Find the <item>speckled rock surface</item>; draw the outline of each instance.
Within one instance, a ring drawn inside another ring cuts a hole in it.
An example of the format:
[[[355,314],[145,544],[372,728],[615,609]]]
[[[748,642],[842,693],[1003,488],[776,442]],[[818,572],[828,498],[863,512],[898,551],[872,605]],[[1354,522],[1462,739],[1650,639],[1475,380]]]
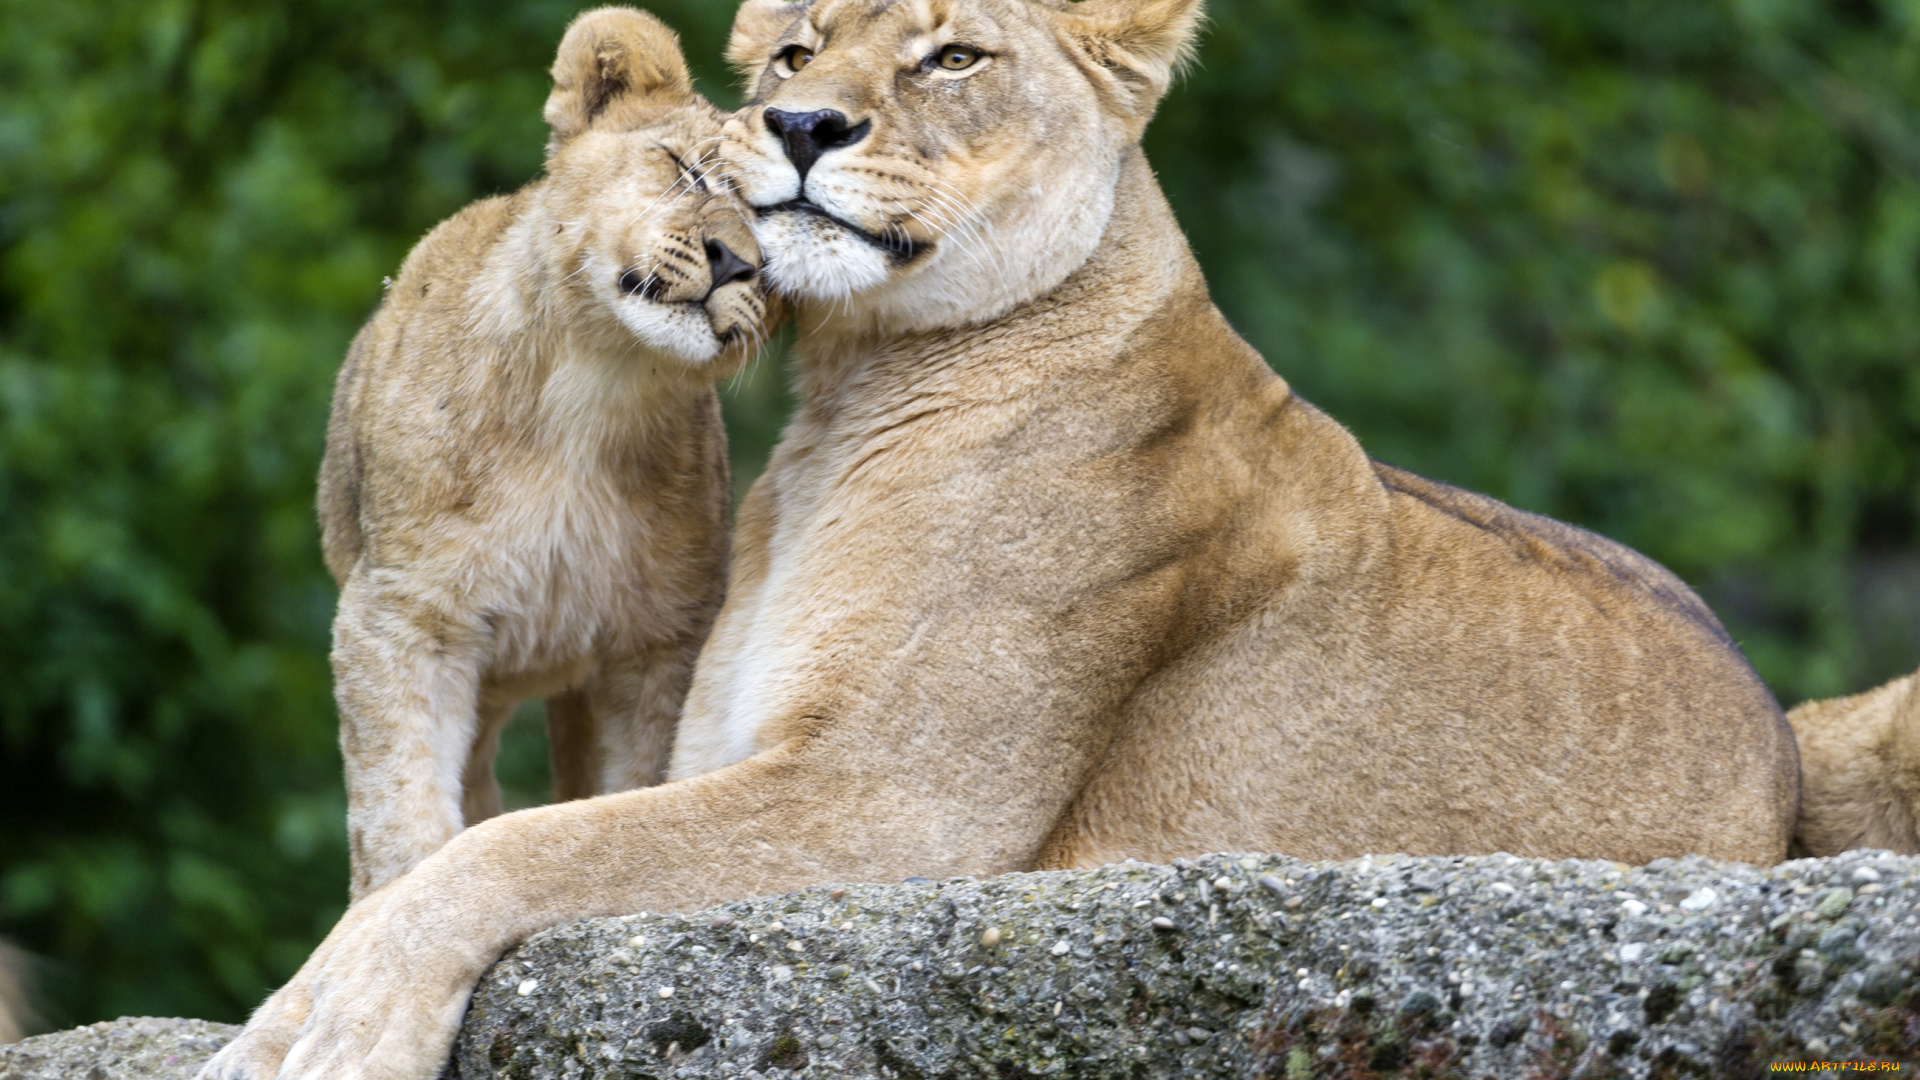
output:
[[[1908,1062],[1900,1074],[1920,1076],[1920,859],[1864,852],[1761,869],[1689,859],[1633,868],[1600,862],[1384,857],[1322,865],[1269,856],[1211,857],[1171,867],[1127,863],[1095,871],[1021,874],[991,879],[818,889],[686,915],[597,920],[547,931],[506,956],[484,976],[457,1046],[455,1068],[464,1080],[794,1076],[953,1077],[1737,1077],[1765,1075],[1774,1060]]]
[[[139,1017],[101,1023],[0,1045],[0,1080],[188,1080],[222,1046],[240,1032],[237,1026],[190,1020]]]
[[[852,1075],[895,1078],[1160,1077],[1760,1077],[1774,1061],[1907,1063],[1899,1074],[1920,1077],[1920,860],[1865,852],[1759,870],[1690,859],[1630,868],[1607,863],[1484,858],[1378,858],[1320,865],[1268,856],[1213,857],[1170,868],[1129,863],[1093,871],[811,890],[692,914],[589,921],[540,934],[488,971],[456,1047],[455,1072],[466,1080],[618,1080]],[[0,1046],[0,1080],[183,1080],[239,1029],[196,1021],[135,1018]]]

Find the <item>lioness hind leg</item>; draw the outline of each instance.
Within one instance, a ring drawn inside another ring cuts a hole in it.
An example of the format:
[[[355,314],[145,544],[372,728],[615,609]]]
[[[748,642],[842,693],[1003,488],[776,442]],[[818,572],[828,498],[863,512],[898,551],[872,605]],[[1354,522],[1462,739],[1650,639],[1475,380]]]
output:
[[[546,698],[546,723],[554,800],[561,802],[597,795],[600,772],[599,743],[593,711],[585,690],[574,688]]]
[[[356,574],[343,587],[334,626],[333,665],[348,802],[348,823],[352,872],[350,896],[355,901],[404,873],[462,829],[464,777],[477,733],[478,647],[410,598],[386,592]]]

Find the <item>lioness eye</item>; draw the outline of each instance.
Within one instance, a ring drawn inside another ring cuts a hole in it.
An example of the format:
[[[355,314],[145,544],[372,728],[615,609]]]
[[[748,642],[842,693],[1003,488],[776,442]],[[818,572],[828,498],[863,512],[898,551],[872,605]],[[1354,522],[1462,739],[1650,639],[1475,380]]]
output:
[[[981,57],[980,51],[972,47],[964,45],[949,45],[940,50],[937,56],[937,62],[943,69],[956,71],[964,70],[974,65]]]
[[[779,57],[783,64],[789,72],[797,72],[807,66],[813,58],[813,51],[801,45],[793,45],[782,52]]]

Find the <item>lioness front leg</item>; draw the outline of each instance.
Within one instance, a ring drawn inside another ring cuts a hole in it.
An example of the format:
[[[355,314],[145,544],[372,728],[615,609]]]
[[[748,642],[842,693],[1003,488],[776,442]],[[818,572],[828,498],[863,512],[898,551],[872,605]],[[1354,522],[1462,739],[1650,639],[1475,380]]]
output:
[[[464,828],[463,797],[465,776],[477,735],[478,644],[419,600],[380,583],[371,574],[355,572],[343,587],[334,626],[333,666],[346,782],[352,875],[349,895],[356,901],[404,873]]]
[[[994,874],[1029,865],[1048,826],[1077,786],[1085,758],[1071,752],[1044,755],[1028,744],[1002,762],[856,731],[811,734],[720,771],[685,781],[508,814],[465,831],[409,873],[351,910],[304,969],[261,1010],[242,1035],[202,1075],[203,1080],[425,1080],[442,1067],[476,980],[500,953],[541,928],[578,919],[648,910],[693,910],[729,898],[777,893],[824,881],[886,881],[912,875]]]

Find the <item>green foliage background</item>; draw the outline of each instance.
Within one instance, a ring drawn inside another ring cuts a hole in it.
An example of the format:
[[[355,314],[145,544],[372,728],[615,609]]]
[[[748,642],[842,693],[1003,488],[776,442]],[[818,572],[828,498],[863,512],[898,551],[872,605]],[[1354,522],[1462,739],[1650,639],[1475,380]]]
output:
[[[1704,591],[1785,702],[1865,688],[1920,659],[1920,0],[1215,0],[1199,64],[1162,109],[1148,146],[1230,317],[1305,395],[1353,427],[1375,455],[1610,534],[1658,557]],[[236,1019],[296,966],[344,904],[342,801],[324,654],[332,601],[309,510],[329,385],[342,350],[414,238],[471,198],[520,185],[539,169],[545,64],[574,5],[547,0],[0,0],[0,922],[0,930],[40,954],[49,1021],[62,1026],[131,1012]],[[758,471],[787,405],[779,360],[770,357],[728,392],[740,479]],[[731,7],[715,0],[658,0],[651,6],[681,30],[704,86],[724,103],[738,100],[717,61]],[[539,730],[523,726],[508,757],[522,800],[541,797]]]

